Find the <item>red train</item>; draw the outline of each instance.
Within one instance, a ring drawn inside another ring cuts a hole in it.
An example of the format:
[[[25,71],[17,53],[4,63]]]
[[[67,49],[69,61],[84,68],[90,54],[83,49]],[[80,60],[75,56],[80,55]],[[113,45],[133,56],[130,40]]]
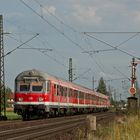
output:
[[[57,116],[61,114],[66,115],[66,114],[85,113],[99,111],[105,111],[109,108],[110,104],[110,102],[109,97],[103,94],[95,92],[95,91],[89,89],[82,86],[77,85],[77,84],[66,81],[59,78],[43,72],[36,70],[32,70],[24,71],[17,76],[15,80],[15,97],[14,112],[20,115],[21,115],[24,120],[36,115],[39,116],[49,117],[50,116]]]

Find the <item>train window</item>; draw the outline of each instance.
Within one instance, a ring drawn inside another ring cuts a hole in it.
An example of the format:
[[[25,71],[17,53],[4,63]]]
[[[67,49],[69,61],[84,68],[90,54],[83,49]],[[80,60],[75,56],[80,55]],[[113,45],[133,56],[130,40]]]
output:
[[[87,92],[85,95],[85,99],[88,99]]]
[[[84,99],[84,97],[85,93],[83,91],[82,93],[82,99]]]
[[[56,89],[56,84],[54,84],[54,89]]]
[[[89,99],[89,94],[87,94],[87,99]]]
[[[49,92],[51,88],[51,82],[49,80],[47,83],[47,91]]]
[[[56,87],[57,87],[55,83],[54,85],[54,94],[55,96],[57,92],[56,91]]]
[[[74,90],[72,88],[72,91],[71,96],[74,97]]]
[[[82,94],[80,90],[79,93],[79,98],[82,98]]]
[[[68,95],[68,89],[67,87],[65,93],[66,91],[66,98]]]
[[[69,95],[69,88],[67,88],[67,97],[71,97]]]
[[[20,85],[20,91],[29,91],[30,89],[30,85],[28,84],[24,85]]]
[[[69,97],[72,97],[72,89],[69,89]]]
[[[67,88],[65,87],[63,87],[63,94],[66,98],[67,94]]]
[[[61,86],[57,85],[57,96],[59,96],[60,90],[59,86],[60,87]]]
[[[83,99],[84,98],[84,94],[85,93],[81,92],[80,92],[79,96],[80,94],[79,98]]]
[[[91,95],[91,99],[93,102],[93,95]]]
[[[78,91],[76,90],[74,90],[74,97],[77,98],[78,96]]]
[[[42,91],[43,87],[42,85],[32,85],[32,91]]]
[[[64,93],[63,95],[64,91],[62,86],[60,86],[60,92],[61,96],[64,96]]]

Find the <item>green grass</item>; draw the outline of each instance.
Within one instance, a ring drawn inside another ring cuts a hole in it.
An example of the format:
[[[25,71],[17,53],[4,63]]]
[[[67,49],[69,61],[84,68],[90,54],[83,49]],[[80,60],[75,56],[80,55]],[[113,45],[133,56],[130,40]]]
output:
[[[16,120],[21,119],[21,116],[18,115],[12,111],[8,111],[6,112],[7,120]]]
[[[128,117],[124,122],[120,123],[116,122],[112,123],[107,126],[103,127],[101,127],[97,130],[96,135],[99,139],[104,140],[140,140],[140,118],[139,118],[135,116],[134,117],[130,116],[132,117]]]
[[[73,140],[82,140],[80,139],[87,140],[140,140],[140,117],[136,116],[126,116],[121,118],[117,118],[116,117],[117,121],[113,121],[109,123],[106,123],[101,125],[97,124],[97,130],[93,133],[94,132],[89,133],[88,134],[84,126],[80,128],[75,131],[75,139]],[[86,138],[85,136],[86,134]]]

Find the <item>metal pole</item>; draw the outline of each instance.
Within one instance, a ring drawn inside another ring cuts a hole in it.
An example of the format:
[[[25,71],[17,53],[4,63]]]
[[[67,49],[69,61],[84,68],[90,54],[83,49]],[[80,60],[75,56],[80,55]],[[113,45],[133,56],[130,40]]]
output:
[[[0,118],[1,120],[6,119],[7,119],[6,116],[6,104],[5,89],[5,80],[4,65],[4,56],[3,58],[4,54],[4,48],[3,33],[3,17],[4,16],[0,15]],[[2,114],[3,111],[4,117]]]
[[[93,75],[92,80],[93,90],[94,92],[94,77]]]
[[[72,67],[72,58],[69,58],[69,81],[72,82],[73,80]]]

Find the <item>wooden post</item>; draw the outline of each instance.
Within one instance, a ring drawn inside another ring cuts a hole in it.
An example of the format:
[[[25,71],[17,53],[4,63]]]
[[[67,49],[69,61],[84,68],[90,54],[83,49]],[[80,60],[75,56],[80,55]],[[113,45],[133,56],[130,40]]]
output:
[[[89,132],[97,130],[96,129],[96,116],[88,115],[86,119],[87,119],[87,125]]]

